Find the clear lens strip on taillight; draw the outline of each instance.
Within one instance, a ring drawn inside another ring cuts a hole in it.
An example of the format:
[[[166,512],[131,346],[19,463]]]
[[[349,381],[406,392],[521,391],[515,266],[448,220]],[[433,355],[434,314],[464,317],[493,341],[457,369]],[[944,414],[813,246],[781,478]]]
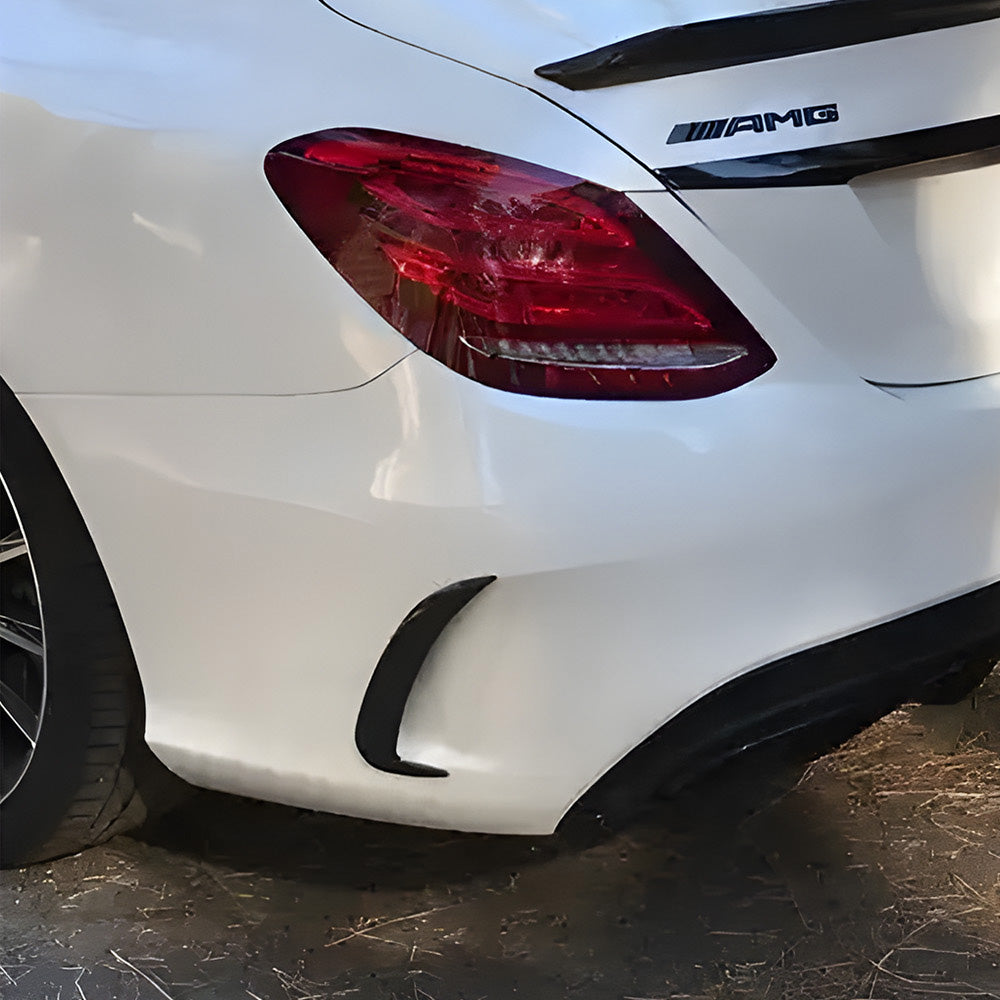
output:
[[[464,376],[496,388],[528,394],[586,399],[685,399],[716,395],[752,380],[775,364],[773,353],[738,310],[687,254],[625,195],[575,177],[507,157],[442,142],[369,129],[353,128],[319,132],[282,142],[267,154],[264,171],[280,200],[321,253],[373,308],[416,346]]]

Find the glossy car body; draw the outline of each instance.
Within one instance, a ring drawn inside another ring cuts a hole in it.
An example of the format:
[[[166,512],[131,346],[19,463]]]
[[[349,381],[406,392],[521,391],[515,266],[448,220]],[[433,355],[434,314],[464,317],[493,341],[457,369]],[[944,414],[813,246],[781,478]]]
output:
[[[168,767],[196,784],[340,813],[468,830],[544,834],[614,764],[698,698],[761,666],[1000,581],[1000,165],[937,160],[827,186],[669,190],[653,170],[907,133],[1000,115],[1000,19],[670,78],[575,92],[533,73],[536,66],[672,23],[788,7],[782,3],[618,4],[581,14],[574,4],[335,3],[336,12],[313,0],[146,3],[53,0],[8,4],[0,18],[4,101],[2,374],[36,425],[78,504],[114,590],[143,681],[148,745]],[[376,128],[502,153],[626,192],[725,292],[778,356],[772,370],[733,391],[694,401],[565,400],[515,394],[475,384],[420,352],[378,316],[317,253],[274,196],[261,169],[266,152],[286,138],[342,125]],[[408,611],[446,584],[497,576],[447,627],[422,666],[399,729],[399,755],[448,772],[445,778],[387,773],[367,764],[354,742],[358,714],[376,664]],[[818,128],[738,132],[721,143],[665,143],[675,125],[837,103],[840,119]]]

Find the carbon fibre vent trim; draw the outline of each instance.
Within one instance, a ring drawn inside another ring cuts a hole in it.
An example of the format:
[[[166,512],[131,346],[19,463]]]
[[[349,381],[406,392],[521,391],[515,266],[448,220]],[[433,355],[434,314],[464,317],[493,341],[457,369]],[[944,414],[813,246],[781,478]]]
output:
[[[417,777],[447,777],[448,772],[440,768],[401,759],[397,749],[398,737],[407,701],[426,658],[434,644],[450,622],[470,601],[495,580],[495,575],[461,581],[438,590],[417,604],[399,625],[383,652],[369,682],[356,723],[355,742],[361,755],[369,765],[384,772]]]

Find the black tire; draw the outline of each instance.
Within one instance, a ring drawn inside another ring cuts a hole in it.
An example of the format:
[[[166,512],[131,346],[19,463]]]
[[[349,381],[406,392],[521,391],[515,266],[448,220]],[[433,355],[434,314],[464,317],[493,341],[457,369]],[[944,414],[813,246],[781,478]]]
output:
[[[14,642],[0,640],[0,700],[11,698],[22,720],[34,719],[36,737],[33,753],[23,725],[15,725],[11,712],[0,712],[5,773],[0,806],[0,865],[10,868],[75,852],[142,824],[157,790],[167,791],[175,781],[143,744],[144,708],[141,688],[130,647],[111,588],[81,516],[60,472],[29,418],[7,386],[0,381],[0,428],[3,436],[0,466],[1,539],[23,536],[28,553],[0,563],[0,610],[9,640],[14,628],[27,635],[32,628],[42,635],[43,650],[27,653]],[[28,621],[34,607],[41,630]],[[28,675],[41,669],[43,685]],[[28,701],[34,706],[30,717],[25,713]]]

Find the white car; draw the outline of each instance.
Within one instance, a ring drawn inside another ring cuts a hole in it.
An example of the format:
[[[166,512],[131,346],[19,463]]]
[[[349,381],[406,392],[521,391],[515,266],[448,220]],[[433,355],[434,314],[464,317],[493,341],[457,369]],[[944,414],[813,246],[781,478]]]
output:
[[[1000,655],[1000,0],[620,0],[606,3],[427,0],[146,0],[6,0],[0,11],[3,236],[2,851],[8,865],[79,849],[139,822],[166,768],[197,785],[355,816],[471,831],[550,833],[575,806],[607,814],[760,743],[817,753],[908,699],[961,697]]]

